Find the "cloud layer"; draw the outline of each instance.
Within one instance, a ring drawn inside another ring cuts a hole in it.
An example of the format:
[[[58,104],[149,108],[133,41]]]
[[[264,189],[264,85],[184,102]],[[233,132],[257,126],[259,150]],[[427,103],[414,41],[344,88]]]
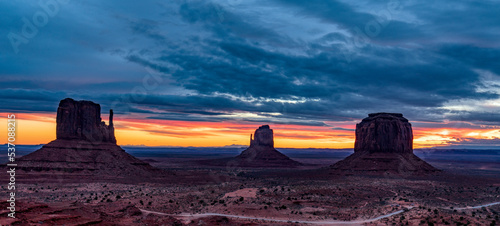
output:
[[[305,1],[281,0],[159,1],[133,2],[113,1],[92,1],[49,4],[57,1],[42,1],[0,2],[2,24],[0,32],[2,53],[0,63],[2,81],[0,88],[1,112],[54,112],[58,100],[68,97],[93,100],[126,116],[152,119],[217,122],[222,121],[236,121],[336,127],[334,122],[357,121],[373,111],[401,112],[412,121],[427,123],[460,122],[483,128],[499,129],[500,115],[500,40],[500,3],[493,1],[463,1],[431,4],[410,0],[367,1],[319,0]],[[32,37],[26,37],[26,21],[35,26],[38,32]],[[25,38],[23,42],[14,44],[12,36]]]

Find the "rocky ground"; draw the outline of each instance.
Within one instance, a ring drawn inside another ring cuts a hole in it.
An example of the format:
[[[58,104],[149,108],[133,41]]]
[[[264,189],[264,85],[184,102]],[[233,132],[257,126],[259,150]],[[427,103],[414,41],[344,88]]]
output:
[[[254,225],[270,224],[294,225],[298,221],[356,221],[374,218],[403,209],[403,213],[364,224],[373,225],[381,224],[438,225],[453,224],[488,225],[499,220],[500,205],[474,209],[457,209],[462,207],[473,206],[500,201],[500,180],[496,178],[484,178],[460,176],[445,173],[424,178],[380,177],[343,176],[304,177],[301,169],[292,169],[285,172],[273,170],[256,171],[252,170],[235,176],[225,171],[210,171],[205,170],[185,171],[194,174],[204,174],[212,179],[202,183],[192,183],[181,178],[165,182],[124,183],[124,181],[104,182],[95,181],[87,183],[20,183],[17,192],[17,219],[1,218],[0,224],[25,225],[81,225],[96,223],[110,225],[136,224],[141,225]],[[284,222],[278,222],[220,216],[187,215],[213,213],[280,220]],[[0,203],[3,216],[7,213],[6,207],[7,202]],[[1,186],[1,191],[7,195],[7,186]]]

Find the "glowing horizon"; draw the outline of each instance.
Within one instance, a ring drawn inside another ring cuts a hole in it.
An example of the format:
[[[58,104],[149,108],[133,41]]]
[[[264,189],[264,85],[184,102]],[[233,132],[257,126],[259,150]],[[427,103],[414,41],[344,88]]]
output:
[[[114,121],[115,127],[115,134],[118,145],[127,146],[146,146],[150,147],[161,146],[192,147],[221,147],[233,145],[249,146],[249,137],[258,127],[267,123],[229,122],[198,122],[186,121],[124,118],[116,117]],[[354,147],[355,136],[354,131],[356,122],[352,121],[344,122],[326,122],[329,126],[314,126],[269,124],[274,131],[275,143],[275,148],[312,148],[349,149]],[[493,140],[500,138],[500,130],[491,128],[479,129],[449,127],[445,122],[442,127],[435,128],[427,127],[413,127],[414,139],[414,148],[429,148],[447,146],[474,139]],[[16,113],[17,123],[17,131],[16,144],[32,145],[45,144],[56,139],[56,132],[55,114],[47,113]],[[8,127],[5,113],[1,115],[0,126]],[[3,130],[0,139],[7,141],[7,133]],[[106,118],[107,114],[101,117]]]

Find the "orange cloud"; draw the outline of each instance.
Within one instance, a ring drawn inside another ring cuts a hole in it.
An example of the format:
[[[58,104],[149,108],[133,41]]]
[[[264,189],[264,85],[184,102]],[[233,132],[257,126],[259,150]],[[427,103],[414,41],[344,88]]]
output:
[[[441,146],[446,146],[460,141],[461,140],[472,138],[475,139],[491,139],[500,138],[500,129],[484,128],[476,129],[466,128],[462,128],[450,127],[445,124],[440,128],[418,128],[414,129],[414,148],[427,148]]]

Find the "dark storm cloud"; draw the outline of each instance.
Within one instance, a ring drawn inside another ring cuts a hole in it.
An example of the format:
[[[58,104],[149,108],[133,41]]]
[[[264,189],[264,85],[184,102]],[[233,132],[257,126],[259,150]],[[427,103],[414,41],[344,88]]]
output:
[[[498,112],[477,112],[471,113],[465,112],[467,113],[460,114],[454,115],[456,116],[452,116],[449,118],[453,120],[464,121],[474,122],[489,123],[487,124],[493,123],[500,126],[500,113]]]
[[[462,63],[475,67],[489,70],[493,72],[498,75],[500,75],[500,63],[492,63],[500,59],[500,47],[494,48],[488,48],[476,46],[468,44],[444,44],[438,51],[443,55],[447,56],[456,60]]]
[[[179,8],[179,14],[186,22],[193,24],[200,24],[207,29],[218,38],[240,40],[246,40],[251,39],[255,41],[260,41],[280,46],[283,45],[291,45],[293,44],[292,40],[285,36],[281,35],[272,28],[267,28],[257,23],[256,22],[257,17],[249,16],[245,17],[239,14],[231,12],[217,2],[201,1],[195,0],[197,1],[184,1]]]
[[[6,100],[20,101],[25,100],[38,100],[44,102],[48,102],[60,100],[61,97],[64,97],[65,93],[61,92],[56,92],[41,90],[33,90],[13,89],[2,89],[4,90],[0,90],[0,98]]]
[[[157,95],[149,95],[146,99],[139,101],[131,101],[130,103],[133,107],[130,111],[135,111],[143,106],[151,107],[159,111],[149,118],[175,120],[200,121],[218,121],[237,120],[254,122],[258,121],[265,122],[270,122],[282,124],[285,122],[290,124],[307,125],[324,126],[325,124],[321,121],[321,112],[325,109],[316,109],[308,102],[295,104],[289,103],[263,102],[250,102],[237,100],[233,100],[223,97],[215,97],[198,95],[192,96]],[[234,116],[246,112],[253,112],[256,117],[243,118]],[[303,108],[307,108],[309,111],[304,112]],[[335,120],[334,116],[329,120]],[[277,115],[273,113],[282,113]]]
[[[134,33],[146,35],[146,36],[159,42],[163,42],[163,41],[167,40],[167,37],[163,35],[159,32],[157,32],[158,28],[158,23],[155,21],[150,20],[146,19],[141,19],[143,20],[134,21],[130,21],[130,27],[132,31]]]
[[[355,129],[348,129],[339,127],[335,127],[331,129],[335,130],[348,131],[355,131]]]
[[[482,47],[490,47],[499,48],[498,38],[500,22],[500,18],[497,13],[500,9],[500,4],[496,1],[489,0],[483,1],[476,1],[468,0],[466,1],[456,1],[450,4],[446,2],[436,2],[432,4],[432,10],[429,10],[429,5],[425,4],[420,4],[416,1],[409,4],[409,11],[425,24],[422,28],[436,39],[442,42],[460,43]]]
[[[41,29],[37,36],[21,46],[18,54],[13,53],[6,37],[9,32],[20,32],[23,17],[30,17],[40,8],[35,4],[0,3],[2,24],[0,35],[5,38],[2,43],[0,98],[4,103],[2,110],[51,112],[60,100],[67,96],[79,99],[89,99],[102,104],[103,108],[118,107],[117,115],[139,114],[146,118],[172,120],[207,121],[237,120],[241,121],[324,126],[326,121],[357,120],[366,117],[367,113],[384,111],[401,112],[410,120],[430,123],[454,120],[471,123],[470,127],[493,126],[500,119],[496,113],[499,108],[455,111],[447,107],[454,100],[485,101],[499,101],[498,84],[490,81],[500,81],[500,44],[498,40],[500,29],[499,4],[492,1],[465,1],[429,4],[416,1],[368,1],[364,3],[337,0],[321,1],[276,0],[272,1],[221,1],[128,2],[116,1],[88,1],[68,4]],[[146,90],[140,98],[133,98],[135,89],[144,87],[144,81],[152,70],[160,75],[162,81],[153,89]],[[378,29],[374,34],[369,32],[374,26]],[[489,80],[485,80],[481,73],[487,73]],[[121,104],[112,106],[119,99]]]
[[[59,91],[52,91],[33,89],[29,90],[21,89],[0,89],[0,102],[2,103],[0,106],[0,111],[5,112],[56,112],[58,102],[66,97],[66,93]]]
[[[385,6],[379,11],[380,15],[363,12],[344,2],[336,0],[329,1],[317,0],[308,1],[294,0],[276,0],[282,4],[291,6],[296,10],[295,13],[300,16],[311,17],[317,18],[328,23],[336,24],[354,33],[359,36],[373,36],[372,38],[378,41],[389,42],[395,42],[400,43],[409,40],[415,39],[416,37],[425,38],[423,33],[419,27],[413,24],[402,21],[394,20],[393,15],[399,11],[403,6],[404,1],[379,1],[380,5]]]

